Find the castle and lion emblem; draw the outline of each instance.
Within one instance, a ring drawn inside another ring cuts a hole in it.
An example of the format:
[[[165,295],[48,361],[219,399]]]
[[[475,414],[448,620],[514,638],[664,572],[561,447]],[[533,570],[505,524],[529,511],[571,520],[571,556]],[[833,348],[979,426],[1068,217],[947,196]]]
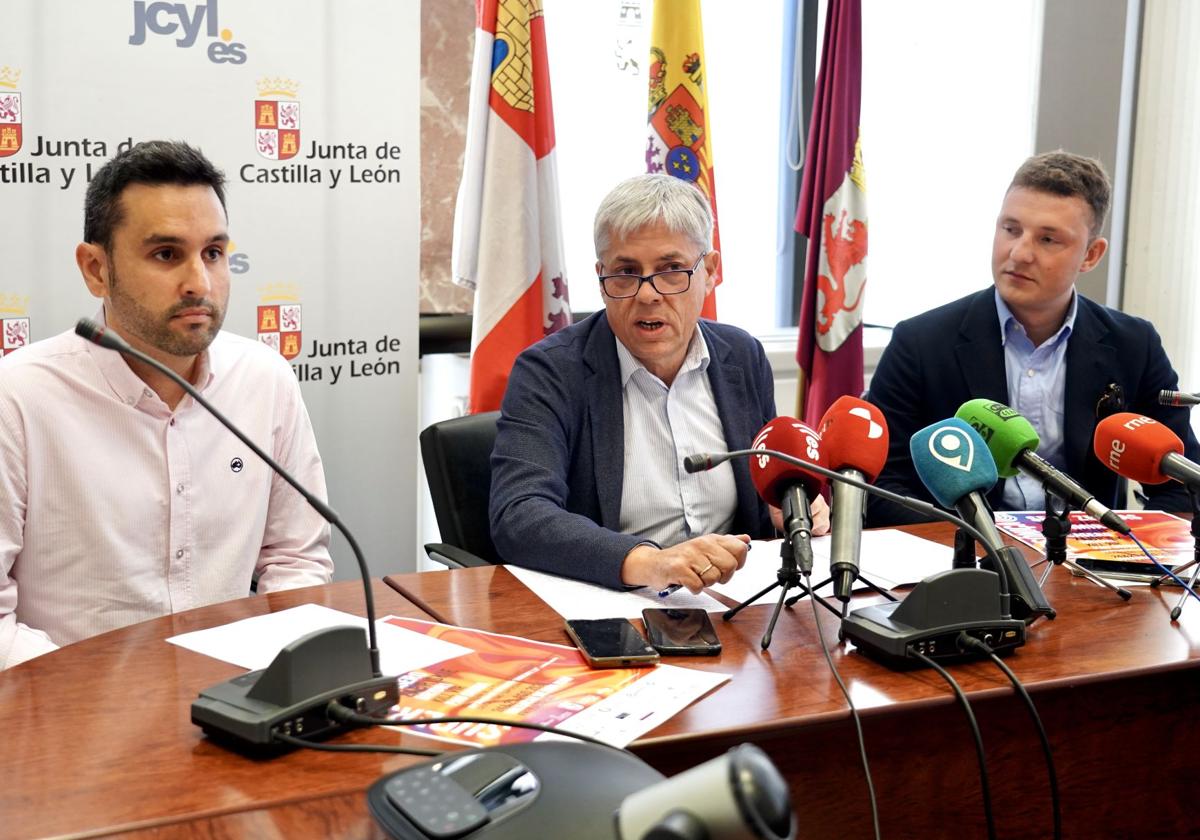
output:
[[[23,139],[22,126],[22,95],[17,89],[22,71],[8,66],[2,66],[0,70],[0,158],[16,154],[21,148]]]
[[[24,296],[0,294],[0,358],[30,343],[30,321],[27,316],[28,298]]]
[[[301,306],[297,290],[292,284],[271,284],[260,289],[260,303],[257,308],[256,330],[259,341],[275,349],[289,361],[300,354],[302,346],[302,327]]]
[[[280,78],[262,78],[257,83],[258,94],[255,103],[255,138],[256,150],[261,157],[273,160],[286,160],[296,156],[300,149],[300,103],[297,99],[299,83],[290,79]]]

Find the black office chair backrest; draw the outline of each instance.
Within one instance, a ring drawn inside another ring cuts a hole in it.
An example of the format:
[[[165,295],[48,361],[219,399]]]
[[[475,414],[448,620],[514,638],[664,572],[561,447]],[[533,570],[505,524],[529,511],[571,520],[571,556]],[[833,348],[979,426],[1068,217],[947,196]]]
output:
[[[437,422],[424,429],[419,436],[422,457],[435,513],[442,541],[465,550],[490,563],[497,562],[498,556],[491,538],[488,513],[491,479],[490,459],[496,436],[496,424],[501,412],[493,411]]]

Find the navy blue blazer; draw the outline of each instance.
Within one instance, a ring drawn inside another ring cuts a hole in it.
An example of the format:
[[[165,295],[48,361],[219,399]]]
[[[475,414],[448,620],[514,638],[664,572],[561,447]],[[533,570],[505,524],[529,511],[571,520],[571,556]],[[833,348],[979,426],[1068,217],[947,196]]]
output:
[[[876,484],[892,491],[933,501],[912,467],[908,440],[921,428],[954,415],[963,402],[978,397],[1009,404],[1005,360],[993,288],[989,288],[899,323],[870,383],[868,398],[882,410],[889,424],[890,456]],[[1149,416],[1169,426],[1185,442],[1187,458],[1200,461],[1200,447],[1189,426],[1189,411],[1157,405],[1158,390],[1178,388],[1178,378],[1164,351],[1158,333],[1148,321],[1102,306],[1078,295],[1077,314],[1066,352],[1066,375],[1064,401],[1065,471],[1109,507],[1124,508],[1124,482],[1094,456],[1092,444],[1097,419],[1096,406],[1107,386],[1114,383],[1123,389],[1125,405],[1107,411],[1130,411]],[[1190,512],[1191,505],[1185,489],[1176,482],[1144,487],[1150,508]],[[895,504],[871,498],[866,522],[875,526],[923,521],[923,517]],[[1002,479],[987,497],[995,510],[1001,505]]]
[[[621,587],[620,568],[626,554],[644,539],[618,531],[624,468],[623,400],[615,337],[602,310],[523,351],[512,369],[503,402],[492,460],[492,482],[489,512],[494,545],[503,561],[616,588]],[[710,355],[708,374],[729,450],[749,447],[757,431],[775,416],[773,377],[761,344],[741,329],[713,322],[699,321]],[[747,533],[756,538],[773,537],[768,508],[755,493],[746,459],[733,460],[738,505],[730,533]]]

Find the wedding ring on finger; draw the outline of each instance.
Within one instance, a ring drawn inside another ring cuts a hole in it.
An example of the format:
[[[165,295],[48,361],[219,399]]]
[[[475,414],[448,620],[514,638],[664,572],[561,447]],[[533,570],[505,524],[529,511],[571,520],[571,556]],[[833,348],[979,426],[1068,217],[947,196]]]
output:
[[[714,568],[714,564],[710,562],[707,567],[696,573],[702,580],[706,573]]]

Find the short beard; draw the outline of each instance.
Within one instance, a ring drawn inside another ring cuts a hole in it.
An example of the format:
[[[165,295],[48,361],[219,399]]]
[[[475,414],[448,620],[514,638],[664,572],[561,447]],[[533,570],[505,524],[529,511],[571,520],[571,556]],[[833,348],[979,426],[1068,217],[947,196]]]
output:
[[[164,353],[180,357],[194,356],[204,351],[214,340],[223,323],[225,310],[214,301],[206,298],[190,298],[179,301],[160,317],[143,306],[139,300],[124,294],[117,275],[114,264],[110,256],[109,299],[110,305],[118,312],[121,325],[134,337]],[[182,334],[173,331],[168,324],[171,318],[184,310],[194,308],[205,308],[211,312],[211,321],[207,327],[199,327]]]

